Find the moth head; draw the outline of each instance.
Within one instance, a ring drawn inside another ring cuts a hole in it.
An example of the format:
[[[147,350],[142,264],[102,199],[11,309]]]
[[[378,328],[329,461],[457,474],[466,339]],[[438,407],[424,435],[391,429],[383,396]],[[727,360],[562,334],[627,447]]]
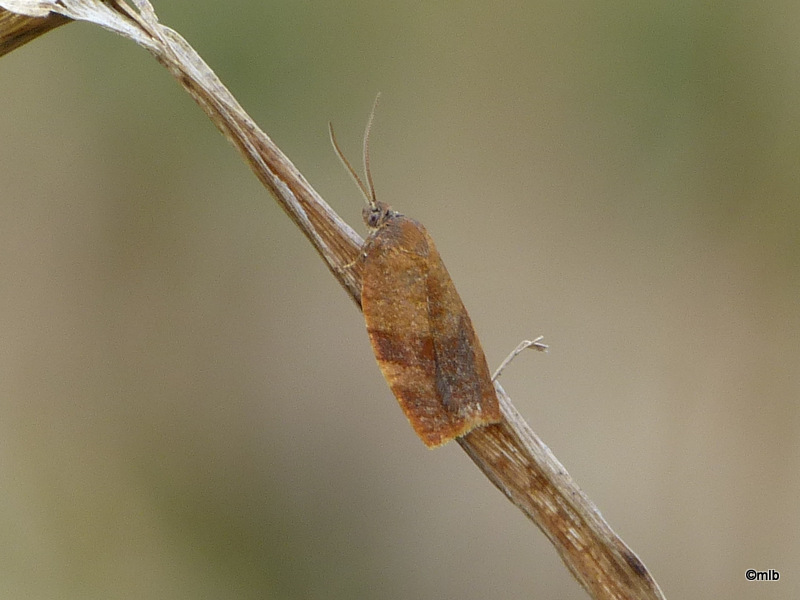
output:
[[[371,230],[378,229],[383,225],[391,218],[396,215],[389,205],[379,201],[377,201],[373,204],[369,204],[362,209],[362,216],[365,223]]]
[[[345,167],[358,186],[367,203],[362,210],[362,216],[366,225],[371,229],[376,229],[380,227],[395,214],[389,205],[377,200],[370,168],[369,145],[369,136],[380,94],[376,96],[366,127],[363,142],[363,158],[365,177],[364,182],[344,155],[335,137],[333,126],[329,122],[329,130],[332,143],[335,151]]]

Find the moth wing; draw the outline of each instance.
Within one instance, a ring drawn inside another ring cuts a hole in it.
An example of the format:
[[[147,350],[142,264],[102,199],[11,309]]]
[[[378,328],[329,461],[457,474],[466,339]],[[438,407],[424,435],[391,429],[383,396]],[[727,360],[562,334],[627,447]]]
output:
[[[484,355],[463,305],[430,237],[420,223],[404,217],[395,217],[372,235],[366,243],[361,300],[368,332],[379,367],[412,426],[426,445],[434,447],[465,434],[476,426],[500,421],[500,412]]]
[[[450,416],[452,425],[452,437],[460,437],[478,426],[499,422],[502,418],[496,394],[484,353],[467,311],[443,262],[432,240],[428,236],[429,259],[428,296],[440,299],[429,306],[431,327],[440,333],[434,337],[437,395]]]

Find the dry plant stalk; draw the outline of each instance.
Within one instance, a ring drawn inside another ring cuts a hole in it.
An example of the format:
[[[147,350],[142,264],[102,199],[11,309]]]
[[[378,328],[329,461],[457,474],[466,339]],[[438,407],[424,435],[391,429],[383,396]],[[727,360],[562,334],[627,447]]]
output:
[[[61,15],[54,14],[41,18],[31,18],[30,16],[18,14],[4,9],[0,9],[0,56],[4,55],[45,33],[61,25],[71,22],[71,20]]]
[[[186,89],[227,138],[238,148],[258,177],[318,251],[327,266],[360,308],[362,268],[348,268],[356,259],[364,241],[323,200],[287,158],[247,114],[201,58],[177,32],[160,24],[152,6],[145,0],[59,0],[0,0],[0,56],[71,19],[95,23],[130,39],[146,48]],[[594,599],[664,599],[662,592],[641,561],[611,529],[592,502],[582,492],[556,458],[520,416],[502,387],[495,382],[502,413],[502,422],[477,428],[456,440],[488,478],[544,532],[576,579]]]

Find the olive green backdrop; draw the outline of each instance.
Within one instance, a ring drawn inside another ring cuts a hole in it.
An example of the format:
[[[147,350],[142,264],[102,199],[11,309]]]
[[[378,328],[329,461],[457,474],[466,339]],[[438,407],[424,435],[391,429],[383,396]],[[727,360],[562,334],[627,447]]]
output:
[[[800,554],[800,172],[800,6],[795,2],[285,2],[160,0],[155,5],[162,21],[182,33],[332,206],[360,230],[361,199],[328,144],[327,121],[332,119],[350,156],[358,162],[361,134],[375,92],[384,93],[372,134],[372,165],[379,197],[427,224],[466,304],[493,367],[523,338],[544,333],[551,353],[522,355],[502,379],[518,407],[616,529],[647,564],[669,598],[798,598]],[[429,452],[414,436],[374,363],[361,316],[304,239],[193,102],[144,50],[93,25],[69,24],[0,59],[0,597],[81,599],[586,598],[542,534],[497,492],[455,445]],[[779,570],[778,583],[747,583],[748,568]]]

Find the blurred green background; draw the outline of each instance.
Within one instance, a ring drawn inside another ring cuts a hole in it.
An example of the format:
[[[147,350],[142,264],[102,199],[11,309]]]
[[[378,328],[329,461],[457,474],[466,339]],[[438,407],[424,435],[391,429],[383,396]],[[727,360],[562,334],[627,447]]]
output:
[[[328,145],[328,119],[354,161],[373,96],[384,93],[371,140],[378,197],[427,224],[473,318],[492,367],[523,338],[544,333],[551,354],[522,356],[503,376],[516,405],[619,533],[647,564],[669,598],[797,598],[800,594],[800,435],[800,6],[795,2],[285,2],[160,0],[154,4],[162,21],[183,34],[324,197],[360,231],[361,198]],[[361,316],[308,244],[189,97],[144,50],[93,25],[69,24],[0,59],[0,598],[186,598],[586,598],[544,537],[488,483],[456,445],[428,452],[406,424],[372,357]],[[747,568],[779,570],[777,583],[748,583]]]

